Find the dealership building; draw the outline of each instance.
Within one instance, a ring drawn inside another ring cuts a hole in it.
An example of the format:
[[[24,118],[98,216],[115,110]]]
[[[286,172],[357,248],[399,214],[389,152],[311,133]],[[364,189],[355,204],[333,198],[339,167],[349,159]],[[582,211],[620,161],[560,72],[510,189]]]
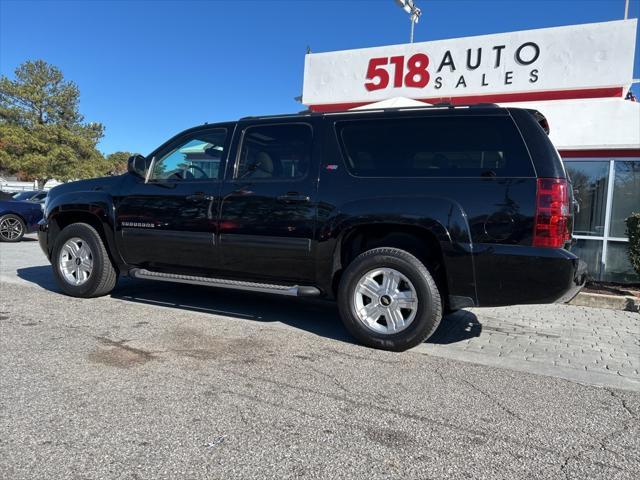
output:
[[[632,212],[640,212],[640,103],[626,98],[632,83],[637,20],[633,19],[445,40],[322,53],[311,53],[306,56],[302,102],[313,111],[326,112],[352,109],[393,107],[397,108],[444,103],[459,105],[490,103],[538,110],[547,118],[550,128],[550,138],[559,151],[572,180],[579,206],[575,221],[573,250],[587,262],[591,276],[597,280],[624,283],[638,283],[640,278],[632,269],[627,254],[628,241],[625,220]]]

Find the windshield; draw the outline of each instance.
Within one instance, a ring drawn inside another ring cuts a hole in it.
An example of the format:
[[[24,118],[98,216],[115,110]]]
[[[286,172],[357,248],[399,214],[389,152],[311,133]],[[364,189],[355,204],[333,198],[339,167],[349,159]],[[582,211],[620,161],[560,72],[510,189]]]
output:
[[[15,200],[19,200],[21,201],[28,200],[33,196],[35,192],[31,191],[27,191],[29,192],[21,192],[14,195],[13,198]]]

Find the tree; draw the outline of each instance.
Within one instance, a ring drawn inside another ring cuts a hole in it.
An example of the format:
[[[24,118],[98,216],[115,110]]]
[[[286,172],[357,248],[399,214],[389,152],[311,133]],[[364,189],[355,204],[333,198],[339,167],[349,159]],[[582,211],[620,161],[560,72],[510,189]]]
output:
[[[129,157],[133,155],[132,153],[124,151],[119,151],[110,154],[106,156],[107,167],[110,174],[114,175],[118,175],[127,172],[127,162]]]
[[[633,213],[626,219],[627,233],[629,238],[628,251],[630,262],[635,271],[640,275],[640,213]]]
[[[4,76],[0,77],[0,168],[18,173],[23,177],[36,181],[41,189],[48,179],[66,180],[103,175],[108,169],[106,161],[96,147],[105,130],[100,123],[86,123],[79,111],[79,89],[73,82],[65,80],[60,69],[41,60],[23,62],[16,70],[14,81]]]

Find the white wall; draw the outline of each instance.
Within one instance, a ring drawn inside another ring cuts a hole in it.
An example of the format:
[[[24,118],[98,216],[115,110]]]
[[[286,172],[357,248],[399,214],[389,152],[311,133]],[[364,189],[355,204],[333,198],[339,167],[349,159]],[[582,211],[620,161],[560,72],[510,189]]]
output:
[[[500,104],[506,107],[532,108],[538,110],[547,117],[550,127],[550,137],[558,150],[640,149],[640,103],[616,98],[598,99],[564,100],[510,103]]]

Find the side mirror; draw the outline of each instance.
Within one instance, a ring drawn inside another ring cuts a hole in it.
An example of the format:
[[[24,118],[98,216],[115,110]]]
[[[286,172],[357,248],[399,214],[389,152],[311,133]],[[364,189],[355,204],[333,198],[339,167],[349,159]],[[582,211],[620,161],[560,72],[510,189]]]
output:
[[[127,163],[127,168],[128,172],[134,174],[143,178],[145,178],[148,165],[147,160],[145,156],[138,154],[130,156]]]

